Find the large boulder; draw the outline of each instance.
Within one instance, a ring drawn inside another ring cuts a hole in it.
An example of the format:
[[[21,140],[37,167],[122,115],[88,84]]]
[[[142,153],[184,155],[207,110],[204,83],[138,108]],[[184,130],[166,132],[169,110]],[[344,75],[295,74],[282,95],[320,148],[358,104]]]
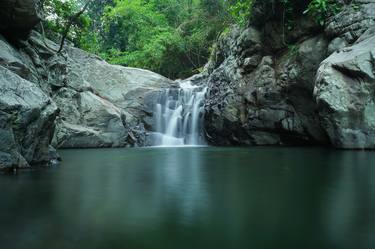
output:
[[[61,54],[56,54],[58,45],[49,40],[44,38],[38,33],[34,31],[21,48],[16,48],[0,35],[0,64],[26,80],[32,82],[53,99],[61,111],[56,121],[56,130],[52,145],[61,148],[116,147],[138,145],[145,145],[147,129],[150,129],[153,112],[153,101],[161,88],[170,87],[174,82],[158,74],[145,70],[133,68],[128,68],[109,64],[98,57],[67,45]]]
[[[0,144],[0,169],[15,167],[29,167],[30,165],[45,164],[53,160],[56,155],[50,145],[54,129],[54,122],[58,112],[56,105],[34,84],[23,79],[4,67],[0,66],[0,135],[1,139]]]
[[[125,121],[126,117],[123,111],[107,100],[103,99],[89,91],[77,92],[69,88],[62,88],[52,97],[61,110],[61,113],[57,121],[57,126],[54,143],[57,147],[70,148],[79,147],[83,148],[106,147],[118,147],[126,145],[128,132]]]
[[[59,148],[86,147],[119,147],[137,145],[145,145],[146,128],[151,128],[149,123],[153,114],[153,106],[148,104],[159,92],[163,88],[169,87],[174,84],[171,80],[152,72],[145,70],[112,65],[93,55],[87,53],[79,49],[68,47],[66,51],[67,60],[66,65],[66,74],[60,88],[55,84],[53,98],[61,109],[61,113],[57,122],[54,144]]]
[[[375,27],[375,0],[355,0],[351,1],[338,1],[341,7],[339,12],[328,18],[325,27],[318,27],[306,16],[297,18],[294,22],[299,24],[290,32],[284,30],[279,15],[264,10],[281,7],[264,1],[255,1],[251,26],[244,30],[234,29],[218,42],[218,47],[206,68],[205,78],[208,88],[205,123],[208,139],[213,144],[231,145],[236,144],[244,145],[315,144],[332,144],[336,147],[357,149],[362,148],[375,149],[375,104],[374,100],[375,68]],[[301,8],[306,8],[307,1],[301,1]]]
[[[118,147],[140,145],[144,145],[150,118],[153,114],[153,107],[148,102],[158,94],[161,88],[170,87],[174,82],[158,74],[145,70],[134,68],[130,68],[109,64],[97,56],[88,53],[74,47],[66,46],[60,56],[54,52],[58,46],[36,32],[33,32],[25,47],[21,51],[21,56],[30,58],[29,67],[33,75],[38,75],[35,79],[40,88],[51,96],[61,110],[60,114],[56,122],[56,130],[53,144],[59,148]]]
[[[224,145],[285,145],[326,143],[326,136],[319,123],[319,119],[316,113],[315,104],[313,97],[313,92],[315,73],[320,63],[325,58],[328,43],[324,36],[320,35],[306,37],[296,44],[276,55],[270,52],[270,45],[265,38],[265,34],[253,27],[249,27],[241,32],[235,29],[219,42],[219,52],[224,48],[225,53],[217,52],[215,58],[220,58],[220,61],[210,62],[207,79],[208,91],[206,106],[205,126],[210,143]],[[280,33],[274,35],[283,36]]]
[[[349,4],[343,5],[342,10],[338,13],[330,18],[327,23],[325,29],[325,33],[329,39],[331,37],[336,44],[339,41],[343,42],[347,44],[351,44],[355,42],[367,29],[375,25],[375,0],[351,0]],[[337,47],[341,48],[342,46]]]
[[[1,0],[0,5],[0,32],[11,38],[23,38],[28,35],[32,28],[36,26],[41,19],[41,5],[40,0]]]
[[[27,167],[31,165],[47,163],[57,155],[51,146],[51,140],[55,147],[62,148],[115,147],[145,145],[146,141],[147,129],[150,129],[153,112],[153,101],[158,95],[162,88],[169,87],[175,83],[162,76],[146,70],[110,65],[98,57],[72,47],[67,44],[61,53],[56,53],[59,46],[32,29],[37,25],[41,18],[41,0],[1,0],[0,5],[0,135],[3,139],[0,145],[0,168],[9,167]]]
[[[92,91],[99,96],[111,102],[118,107],[126,111],[128,115],[127,118],[128,121],[138,121],[143,115],[148,114],[153,111],[148,109],[145,99],[151,93],[166,87],[170,87],[176,83],[160,75],[147,70],[132,68],[109,64],[103,60],[93,55],[87,53],[79,49],[71,47],[67,49],[68,59],[67,65],[68,69],[67,76],[67,86],[77,91]]]
[[[339,50],[323,61],[318,71],[314,92],[315,97],[318,105],[321,121],[333,145],[339,148],[358,149],[366,148],[371,149],[375,149],[375,52],[375,36],[368,36],[364,34],[365,37],[352,46]]]

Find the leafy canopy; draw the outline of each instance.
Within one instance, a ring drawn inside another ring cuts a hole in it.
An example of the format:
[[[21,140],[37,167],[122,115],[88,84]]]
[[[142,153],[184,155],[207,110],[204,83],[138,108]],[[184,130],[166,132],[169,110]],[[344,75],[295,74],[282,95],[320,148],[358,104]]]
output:
[[[76,20],[69,34],[68,38],[77,46],[89,52],[97,54],[114,64],[149,69],[171,78],[178,78],[187,77],[200,71],[209,58],[211,48],[221,33],[233,24],[244,26],[248,24],[255,4],[283,6],[279,11],[287,31],[293,28],[292,18],[298,8],[299,0],[160,0],[96,0],[91,2],[87,11]],[[87,0],[44,0],[44,7],[46,15],[44,23],[49,37],[56,38],[62,33],[70,18],[84,6]],[[335,0],[312,0],[304,13],[313,16],[317,22],[323,25],[327,17],[339,9]]]

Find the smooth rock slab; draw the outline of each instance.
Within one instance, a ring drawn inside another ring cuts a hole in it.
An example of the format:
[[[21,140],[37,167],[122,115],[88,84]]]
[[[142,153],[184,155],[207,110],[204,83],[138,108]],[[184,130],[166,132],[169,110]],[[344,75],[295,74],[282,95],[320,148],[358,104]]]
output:
[[[148,102],[159,93],[160,89],[173,86],[174,82],[160,75],[147,70],[111,65],[96,56],[75,48],[67,47],[65,51],[67,56],[66,67],[66,84],[54,93],[53,98],[62,111],[58,120],[54,141],[54,145],[61,148],[119,147],[137,145],[143,145],[143,139],[133,139],[145,136],[146,130],[142,128],[153,114],[153,106]]]
[[[126,145],[127,133],[128,131],[125,123],[126,117],[124,112],[110,102],[88,91],[82,92],[77,92],[68,88],[62,88],[53,98],[54,100],[61,109],[61,113],[57,121],[57,127],[54,139],[54,146],[61,148],[73,148],[77,147],[82,148],[105,147],[118,147]]]
[[[339,148],[356,149],[375,149],[375,35],[359,42],[352,46],[340,50],[323,61],[318,71],[316,81],[314,92],[318,107],[321,122],[334,146]]]

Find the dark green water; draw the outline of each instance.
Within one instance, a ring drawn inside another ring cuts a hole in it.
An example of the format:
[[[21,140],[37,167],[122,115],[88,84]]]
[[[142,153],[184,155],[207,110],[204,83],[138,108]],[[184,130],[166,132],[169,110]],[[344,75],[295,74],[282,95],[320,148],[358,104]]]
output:
[[[64,161],[60,167],[23,173],[16,176],[0,176],[0,249],[7,249],[202,249],[264,249],[305,248],[320,249],[375,249],[375,152],[356,152],[309,148],[253,148],[247,149],[189,148],[167,149],[149,148],[151,149],[73,150],[61,151]]]

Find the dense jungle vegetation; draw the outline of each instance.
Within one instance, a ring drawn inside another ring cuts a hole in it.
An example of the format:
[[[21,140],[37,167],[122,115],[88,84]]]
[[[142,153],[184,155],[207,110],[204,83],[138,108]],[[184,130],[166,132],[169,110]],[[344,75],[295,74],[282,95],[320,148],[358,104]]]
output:
[[[111,63],[134,67],[146,68],[171,78],[183,78],[199,72],[207,61],[214,43],[220,35],[226,32],[231,25],[245,26],[249,20],[255,0],[97,0],[93,1],[85,0],[45,0],[43,6],[45,14],[44,21],[44,28],[48,37],[57,39],[66,29],[67,23],[72,22],[67,38],[77,46],[89,52],[97,54]],[[315,16],[316,21],[323,25],[326,16],[337,10],[338,4],[333,0],[312,0],[303,13]],[[261,2],[283,5],[282,15],[287,18],[295,13],[294,4],[299,1],[286,0],[265,0]],[[84,12],[76,18],[72,18],[77,13],[85,7]],[[285,24],[289,29],[290,23],[284,20]]]

